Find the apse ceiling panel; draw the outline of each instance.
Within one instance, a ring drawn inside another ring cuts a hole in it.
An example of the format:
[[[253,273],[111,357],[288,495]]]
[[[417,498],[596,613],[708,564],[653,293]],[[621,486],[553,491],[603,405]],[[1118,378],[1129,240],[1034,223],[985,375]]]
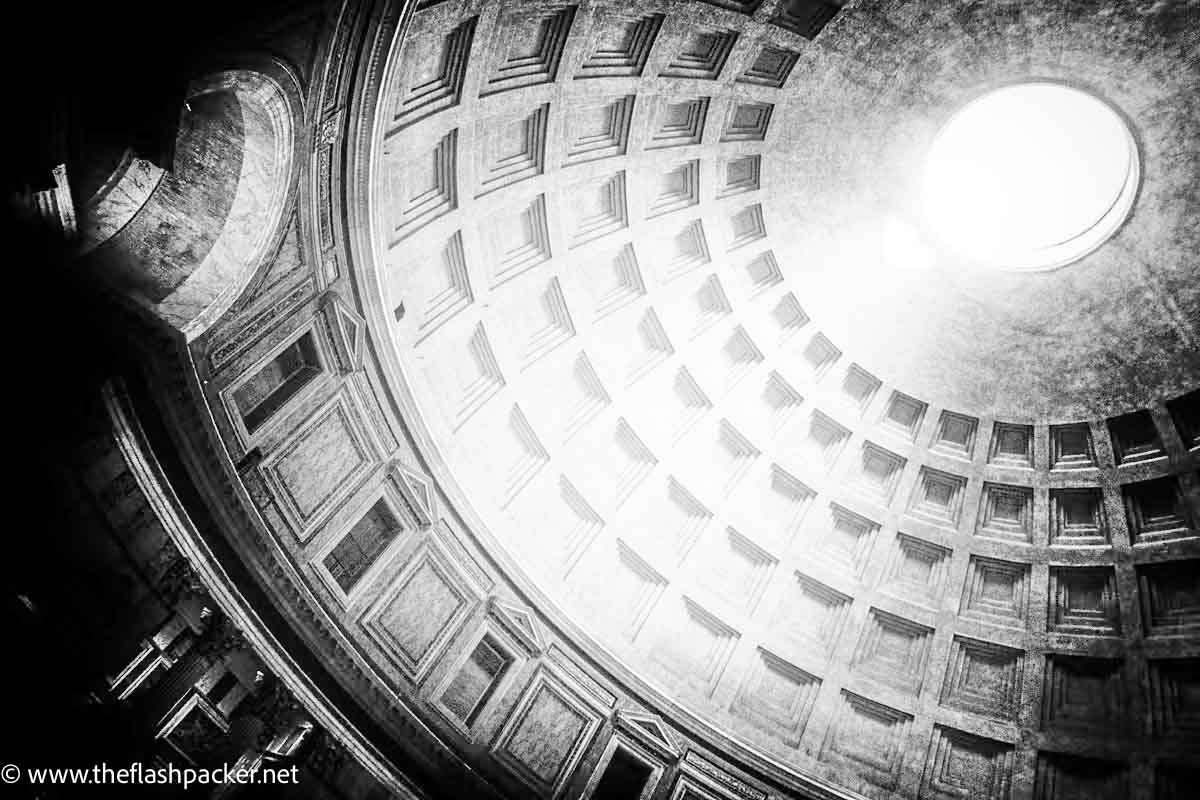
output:
[[[810,718],[812,708],[822,684],[821,679],[775,655],[768,649],[759,646],[749,672],[733,703],[733,710],[737,716],[779,737],[790,746],[797,746]]]
[[[754,613],[764,592],[778,565],[780,559],[732,527],[728,527],[718,535],[709,536],[693,553],[689,560],[690,571],[700,581],[700,590],[713,606],[726,609],[730,618],[737,618]]]
[[[415,256],[410,252],[406,260],[409,267],[400,274],[400,269],[395,270],[393,291],[400,301],[418,314],[418,343],[437,331],[444,324],[471,306],[475,298],[475,290],[466,257],[461,231],[455,231],[450,236]]]
[[[813,408],[782,434],[776,444],[776,451],[782,462],[808,474],[825,476],[830,473],[838,463],[852,436],[850,429],[819,409]]]
[[[532,485],[530,491],[517,498],[506,511],[522,534],[505,539],[505,544],[513,554],[524,560],[552,586],[571,571],[605,526],[605,522],[590,503],[566,476],[561,474],[548,476]]]
[[[777,463],[765,463],[765,459],[751,470],[732,496],[725,513],[738,529],[772,553],[783,555],[790,551],[816,495],[816,491]]]
[[[404,57],[397,61],[397,70],[389,82],[389,94],[394,98],[392,109],[393,121],[396,128],[405,127],[441,111],[454,107],[460,102],[467,68],[472,50],[478,17],[459,20],[447,16],[439,10],[414,16],[414,35],[408,37]]]
[[[628,540],[655,563],[662,564],[665,572],[672,572],[689,557],[692,549],[713,523],[714,514],[695,494],[674,475],[660,473],[648,482],[646,488],[631,500],[616,519]]]
[[[762,451],[727,419],[708,417],[692,428],[676,447],[682,462],[679,466],[680,476],[696,489],[700,496],[713,503],[719,502],[732,492],[762,455]]]
[[[480,321],[473,324],[465,320],[461,323],[446,329],[435,339],[429,341],[426,348],[428,361],[424,365],[430,388],[445,401],[441,405],[442,413],[452,429],[458,430],[500,393],[508,383],[496,355],[494,336]]]
[[[742,381],[761,370],[766,356],[742,325],[717,324],[702,334],[696,341],[696,350],[703,355],[689,362],[689,367],[714,400],[722,399]]]
[[[492,325],[513,344],[520,370],[527,370],[562,347],[572,342],[577,334],[572,309],[568,304],[562,281],[555,276],[533,277],[510,284],[493,295],[491,305],[497,321]]]
[[[626,242],[601,249],[593,249],[585,257],[571,258],[568,268],[576,283],[582,285],[591,308],[592,317],[597,321],[646,296],[647,288],[642,265],[633,244]]]
[[[730,157],[721,160],[718,175],[721,182],[717,191],[718,197],[722,198],[735,195],[759,190],[761,185],[762,156],[757,154],[749,154]]]
[[[726,62],[738,38],[738,34],[734,31],[703,27],[684,31],[678,38],[678,44],[666,67],[660,73],[663,77],[680,78],[693,78],[714,80],[720,77]]]
[[[622,95],[596,98],[591,96],[574,102],[571,112],[566,122],[566,143],[564,164],[576,164],[625,155],[628,148],[636,95]]]
[[[804,402],[804,397],[788,380],[777,371],[773,370],[760,378],[752,378],[739,384],[724,401],[725,414],[742,430],[753,439],[764,442],[768,448],[775,450],[781,433],[797,417]]]
[[[570,573],[570,590],[573,603],[582,616],[593,621],[597,629],[617,641],[637,639],[647,618],[654,609],[669,581],[629,544],[621,539],[598,542]]]
[[[630,390],[626,395],[628,401],[627,412],[632,423],[645,432],[646,440],[665,453],[673,450],[681,437],[712,411],[713,403],[686,366],[679,365],[656,371]]]
[[[660,460],[625,417],[603,420],[604,424],[592,426],[564,447],[561,457],[571,479],[587,496],[594,497],[602,514],[621,507],[651,475]]]
[[[593,39],[589,44],[588,53],[574,78],[627,77],[641,77],[666,15],[653,13],[638,16],[602,9],[597,14]]]
[[[651,187],[645,214],[646,218],[654,218],[696,205],[700,202],[700,159],[690,159],[670,166],[665,170],[648,179]]]
[[[541,422],[547,432],[548,439],[556,444],[566,443],[612,407],[612,397],[605,383],[601,379],[587,351],[569,347],[560,347],[539,360],[521,376],[522,385],[533,387],[526,402],[529,409]]]
[[[646,646],[650,664],[663,679],[676,681],[681,691],[703,697],[711,697],[725,676],[730,658],[741,637],[737,630],[693,599],[685,596],[660,606],[649,630],[650,637]]]
[[[798,52],[768,45],[764,45],[759,49],[752,62],[737,78],[738,82],[762,85],[777,89],[783,87],[800,57]]]
[[[807,39],[815,39],[842,8],[842,2],[823,0],[784,0],[770,21]]]
[[[544,103],[530,111],[520,110],[515,114],[510,113],[479,122],[476,126],[476,173],[479,177],[479,186],[476,193],[481,195],[542,174],[545,168],[547,137],[550,114],[550,104]]]
[[[555,81],[576,11],[576,6],[552,6],[535,14],[523,9],[512,9],[502,15],[490,46],[489,70],[481,94],[492,94]]]
[[[723,284],[716,273],[703,270],[698,270],[677,279],[666,299],[658,305],[664,325],[683,342],[691,342],[722,321],[729,319],[733,309]]]

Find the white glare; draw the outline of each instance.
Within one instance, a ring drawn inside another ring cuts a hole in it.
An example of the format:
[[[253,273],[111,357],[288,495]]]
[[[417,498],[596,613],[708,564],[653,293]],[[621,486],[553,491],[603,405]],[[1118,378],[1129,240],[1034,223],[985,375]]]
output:
[[[886,264],[890,269],[908,272],[919,272],[930,268],[934,260],[933,253],[917,229],[907,222],[893,216],[886,219],[883,226],[883,256]]]
[[[995,90],[963,107],[938,134],[928,157],[921,194],[926,218],[937,238],[956,253],[972,261],[1003,268],[1034,269],[1055,267],[1079,258],[1099,245],[1117,228],[1131,207],[1138,174],[1136,147],[1123,121],[1109,106],[1084,92],[1053,83],[1028,83]]]

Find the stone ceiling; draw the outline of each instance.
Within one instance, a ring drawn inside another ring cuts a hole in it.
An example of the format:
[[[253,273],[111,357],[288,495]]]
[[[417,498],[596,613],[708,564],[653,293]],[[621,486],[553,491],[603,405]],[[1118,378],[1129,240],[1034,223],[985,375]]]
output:
[[[420,409],[416,438],[453,507],[543,596],[664,697],[787,767],[872,796],[922,785],[929,797],[954,794],[908,772],[910,742],[981,761],[1002,797],[1014,771],[1114,770],[1187,745],[1171,727],[1169,703],[1142,699],[1144,679],[1180,683],[1172,658],[1197,655],[1171,638],[1195,621],[1196,520],[1200,513],[1194,414],[1175,400],[1200,378],[1197,204],[1200,30],[1189,4],[849,3],[825,27],[797,15],[811,2],[498,3],[448,0],[419,8],[386,66],[369,176],[373,261],[355,266],[373,337],[395,385]],[[1022,77],[1057,78],[1095,90],[1129,116],[1141,148],[1145,178],[1131,218],[1113,240],[1079,263],[1044,275],[965,272],[939,254],[919,268],[903,262],[885,233],[891,220],[910,221],[912,178],[925,146],[948,113],[981,90]],[[1164,734],[1130,743],[1136,725]],[[1043,753],[1102,759],[1081,766]]]

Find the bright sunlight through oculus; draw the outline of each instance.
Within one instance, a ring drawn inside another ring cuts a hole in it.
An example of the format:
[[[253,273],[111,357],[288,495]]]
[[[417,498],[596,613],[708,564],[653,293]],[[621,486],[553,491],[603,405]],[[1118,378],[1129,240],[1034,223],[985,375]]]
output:
[[[1083,257],[1105,242],[1119,227],[1131,209],[1138,186],[1139,168],[1136,144],[1123,119],[1107,104],[1088,94],[1061,84],[1038,82],[1004,87],[979,97],[958,111],[936,136],[926,163],[922,192],[925,219],[935,239],[960,258],[989,267],[1014,270],[1051,270]]]

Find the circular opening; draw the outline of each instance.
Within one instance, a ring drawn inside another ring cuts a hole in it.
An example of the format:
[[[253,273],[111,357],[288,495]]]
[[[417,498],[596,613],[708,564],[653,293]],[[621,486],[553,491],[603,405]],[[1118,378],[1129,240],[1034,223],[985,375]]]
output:
[[[925,167],[922,198],[926,220],[938,240],[961,258],[994,268],[1014,270],[1043,270],[1059,267],[1084,257],[1109,238],[1129,214],[1137,189],[1139,173],[1137,146],[1125,122],[1110,106],[1088,93],[1060,84],[1036,81],[1002,88],[977,98],[955,113],[934,139]]]

